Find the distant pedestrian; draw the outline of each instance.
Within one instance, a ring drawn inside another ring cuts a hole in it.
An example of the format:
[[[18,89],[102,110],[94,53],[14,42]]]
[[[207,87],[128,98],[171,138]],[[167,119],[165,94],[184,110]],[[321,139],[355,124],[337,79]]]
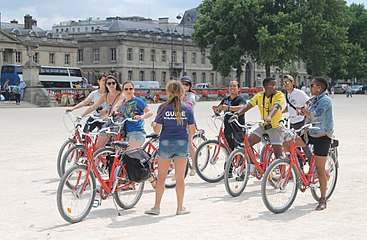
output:
[[[19,85],[19,83],[18,83],[14,86],[12,86],[12,92],[15,96],[16,105],[19,105],[20,104],[21,96],[21,89]]]
[[[23,101],[24,101],[24,95],[25,89],[27,86],[26,82],[22,79],[21,78],[19,86],[20,88],[20,100]]]
[[[350,96],[352,99],[352,94],[350,85],[348,85],[350,84],[346,85],[345,90],[347,98]]]
[[[9,79],[6,79],[6,80],[3,86],[2,93],[5,99],[5,101],[9,101],[10,99],[10,92]]]

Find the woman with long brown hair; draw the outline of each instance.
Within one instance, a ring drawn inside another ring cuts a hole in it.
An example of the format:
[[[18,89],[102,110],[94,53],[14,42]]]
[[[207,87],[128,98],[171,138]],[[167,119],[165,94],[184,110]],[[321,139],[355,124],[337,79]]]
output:
[[[183,207],[184,190],[185,190],[184,176],[189,152],[189,134],[193,135],[195,131],[195,120],[192,108],[185,104],[181,104],[181,98],[184,94],[184,89],[180,81],[171,81],[166,85],[166,90],[168,94],[168,98],[166,102],[161,105],[158,109],[157,117],[152,125],[155,133],[160,134],[158,156],[158,175],[156,187],[156,194],[154,207],[144,212],[147,214],[156,215],[160,215],[160,206],[165,187],[165,182],[171,161],[174,159],[176,178],[177,209],[176,214],[179,215],[191,213]]]

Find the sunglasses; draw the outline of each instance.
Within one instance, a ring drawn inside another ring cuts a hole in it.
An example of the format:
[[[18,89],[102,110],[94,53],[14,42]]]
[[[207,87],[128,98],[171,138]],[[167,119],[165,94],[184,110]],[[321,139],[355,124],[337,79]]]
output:
[[[124,88],[125,91],[131,90],[130,91],[134,89],[132,88]]]
[[[290,81],[285,81],[284,80],[283,85],[287,85],[291,83]]]
[[[106,85],[111,86],[112,85],[116,85],[116,82],[107,82]]]

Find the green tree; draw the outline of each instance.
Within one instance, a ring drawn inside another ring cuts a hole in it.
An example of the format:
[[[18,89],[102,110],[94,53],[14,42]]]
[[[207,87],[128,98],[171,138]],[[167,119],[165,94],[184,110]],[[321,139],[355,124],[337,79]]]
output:
[[[303,29],[301,38],[302,42],[301,49],[301,57],[305,62],[308,73],[313,76],[318,75],[329,75],[332,69],[333,63],[342,63],[337,65],[343,66],[347,60],[346,54],[348,45],[347,31],[350,23],[350,19],[348,13],[348,8],[346,5],[344,0],[304,0],[298,11],[300,18],[299,22],[301,23]]]

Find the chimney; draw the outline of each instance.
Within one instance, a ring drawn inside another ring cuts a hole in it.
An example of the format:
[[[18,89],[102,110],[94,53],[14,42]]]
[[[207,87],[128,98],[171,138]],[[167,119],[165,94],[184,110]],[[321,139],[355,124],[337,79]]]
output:
[[[167,17],[161,17],[163,18],[158,18],[159,20],[159,24],[168,24],[169,22],[168,23],[169,18]]]
[[[24,17],[24,29],[32,29],[33,22],[32,18],[33,17],[28,14],[27,13]]]
[[[18,21],[14,19],[11,21],[9,22],[13,24],[18,24]]]

